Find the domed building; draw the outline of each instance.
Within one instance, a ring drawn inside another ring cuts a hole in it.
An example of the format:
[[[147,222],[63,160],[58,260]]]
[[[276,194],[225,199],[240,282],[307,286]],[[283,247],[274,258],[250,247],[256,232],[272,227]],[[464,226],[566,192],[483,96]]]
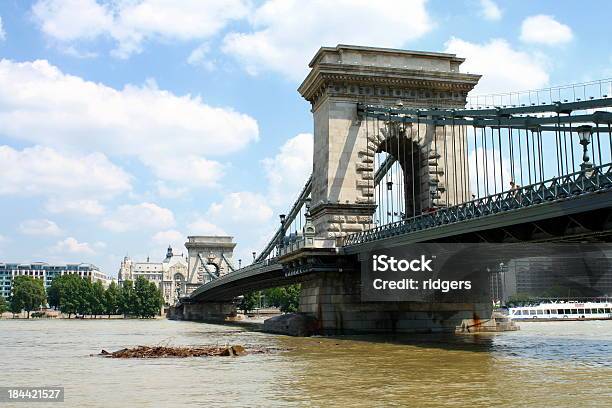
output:
[[[178,298],[186,293],[186,288],[188,265],[187,258],[182,254],[174,254],[172,247],[169,245],[165,259],[161,262],[151,262],[149,258],[144,262],[136,262],[126,256],[121,263],[118,275],[118,281],[120,285],[127,280],[135,281],[140,276],[142,276],[151,282],[153,282],[160,288],[166,305],[171,305],[175,303]]]

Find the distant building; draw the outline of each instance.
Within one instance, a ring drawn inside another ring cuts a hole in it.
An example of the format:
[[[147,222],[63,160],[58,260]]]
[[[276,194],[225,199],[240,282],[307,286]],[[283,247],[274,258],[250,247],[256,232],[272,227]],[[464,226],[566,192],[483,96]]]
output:
[[[582,254],[567,253],[554,256],[539,256],[516,259],[509,262],[503,269],[503,273],[497,275],[498,280],[504,281],[499,285],[503,288],[504,300],[515,294],[524,294],[539,297],[579,297],[608,296],[612,295],[612,252],[586,252]]]
[[[148,258],[146,262],[136,262],[126,256],[121,263],[118,275],[118,281],[120,285],[127,280],[135,281],[140,276],[142,276],[151,282],[155,283],[162,293],[164,300],[167,305],[171,305],[175,303],[178,296],[186,293],[186,283],[188,267],[187,259],[181,254],[174,254],[172,249],[169,245],[165,259],[161,262],[150,262]]]
[[[110,280],[108,276],[100,271],[98,267],[92,264],[85,263],[75,264],[50,264],[42,262],[36,262],[32,263],[0,263],[0,294],[6,298],[11,295],[13,278],[16,276],[26,275],[43,280],[45,288],[48,289],[52,281],[55,277],[67,274],[78,274],[82,279],[87,279],[93,282],[101,281],[105,287],[109,284]]]

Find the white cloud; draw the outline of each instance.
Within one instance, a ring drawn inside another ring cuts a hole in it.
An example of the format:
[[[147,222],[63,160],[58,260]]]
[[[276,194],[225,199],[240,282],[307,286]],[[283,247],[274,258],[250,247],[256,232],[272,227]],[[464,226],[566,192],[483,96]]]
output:
[[[78,199],[56,198],[50,198],[45,205],[45,210],[51,213],[66,213],[84,215],[90,215],[95,216],[103,214],[105,212],[105,208],[96,199]]]
[[[227,232],[218,226],[204,219],[198,219],[188,225],[188,235],[219,235],[223,236],[228,235]]]
[[[540,88],[548,84],[549,76],[546,67],[546,62],[543,56],[513,49],[508,42],[502,39],[493,39],[484,44],[472,43],[453,37],[445,44],[446,52],[454,53],[467,59],[461,66],[462,71],[483,75],[474,91],[480,94],[487,93],[513,91]]]
[[[0,41],[2,41],[6,39],[6,34],[3,28],[3,25],[1,15],[0,17]]]
[[[78,242],[74,237],[69,237],[64,240],[58,241],[52,249],[53,252],[65,253],[80,254],[84,254],[93,255],[95,252],[91,246],[86,242]]]
[[[227,194],[221,202],[216,202],[211,204],[206,214],[207,219],[214,220],[222,225],[228,224],[238,227],[241,225],[256,225],[269,221],[273,213],[272,209],[268,206],[268,199],[263,195],[250,192],[235,192]]]
[[[32,12],[42,31],[52,40],[62,43],[92,40],[101,37],[111,38],[117,45],[113,54],[124,59],[142,50],[145,41],[184,41],[210,38],[233,20],[244,18],[249,11],[249,1],[243,0],[208,1],[194,0],[183,0],[179,1],[163,0],[109,1],[100,3],[93,0],[40,0],[32,7]]]
[[[191,155],[179,156],[170,155],[168,156],[154,158],[150,160],[146,159],[144,161],[153,171],[156,176],[162,179],[190,186],[204,186],[208,187],[217,185],[224,173],[222,164],[218,162],[209,160]]]
[[[20,232],[27,235],[44,236],[54,236],[59,235],[63,232],[61,230],[55,222],[45,219],[29,219],[31,220],[26,220],[21,223],[18,228]]]
[[[481,13],[484,18],[488,20],[495,21],[501,19],[502,13],[500,9],[496,3],[492,0],[480,0]]]
[[[215,67],[215,63],[210,57],[210,45],[207,43],[203,43],[198,47],[193,50],[188,57],[187,62],[192,65],[202,67],[209,71],[213,71]]]
[[[61,193],[66,199],[80,195],[91,194],[100,197],[111,196],[131,190],[130,176],[120,168],[112,164],[102,153],[94,153],[86,155],[73,155],[63,154],[51,148],[38,146],[17,150],[9,146],[0,146],[0,163],[4,163],[0,176],[0,194],[29,195],[42,194],[55,195]]]
[[[140,87],[128,85],[120,90],[62,73],[58,68],[43,60],[20,63],[1,59],[0,69],[0,132],[12,138],[38,144],[89,151],[98,151],[111,155],[124,155],[137,157],[160,177],[175,181],[179,179],[195,184],[209,186],[222,168],[219,163],[201,158],[202,155],[222,155],[237,151],[258,138],[258,123],[250,116],[236,112],[230,108],[219,108],[206,105],[199,96],[179,96],[158,88],[152,80]],[[169,156],[185,158],[187,165],[184,170],[172,164],[170,168],[163,164]]]
[[[184,248],[184,244],[186,241],[186,236],[179,231],[175,230],[166,230],[164,231],[160,231],[154,234],[152,238],[152,242],[157,245],[163,246],[165,247],[169,245],[174,249],[180,251],[181,248]]]
[[[520,39],[524,42],[548,45],[557,45],[569,42],[574,37],[570,27],[555,20],[553,16],[547,15],[536,15],[528,17],[522,22]]]
[[[119,206],[112,214],[102,221],[102,226],[105,228],[115,232],[121,232],[144,229],[160,229],[172,227],[175,223],[174,215],[171,210],[159,206],[153,203],[146,202],[133,205],[128,204]]]
[[[178,187],[172,186],[165,182],[160,180],[156,181],[156,187],[157,193],[160,197],[165,198],[179,198],[184,196],[189,190],[185,187]]]
[[[267,178],[269,183],[269,194],[272,204],[282,206],[291,205],[301,190],[312,171],[313,149],[313,135],[308,133],[301,133],[287,141],[280,149],[276,156],[264,159],[262,163],[265,169]]]
[[[34,17],[40,25],[41,30],[47,35],[59,41],[70,41],[80,39],[92,39],[102,34],[110,29],[112,25],[112,16],[106,6],[98,4],[95,0],[41,0],[32,6],[32,12]]]
[[[281,73],[294,80],[301,80],[307,71],[307,63],[321,46],[334,46],[340,43],[366,45],[384,47],[402,47],[408,42],[422,36],[432,28],[433,24],[426,10],[426,0],[404,0],[400,2],[389,0],[372,1],[366,0],[339,0],[335,1],[319,0],[306,1],[292,0],[268,0],[255,10],[249,20],[253,31],[249,32],[233,32],[224,37],[223,50],[237,58],[249,73],[254,74],[262,70],[269,70]]]

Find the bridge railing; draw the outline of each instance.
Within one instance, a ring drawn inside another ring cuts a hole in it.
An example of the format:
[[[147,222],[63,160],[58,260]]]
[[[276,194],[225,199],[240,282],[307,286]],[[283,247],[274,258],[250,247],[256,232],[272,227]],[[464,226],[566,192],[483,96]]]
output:
[[[196,297],[203,292],[215,287],[225,284],[227,282],[239,279],[258,273],[258,271],[277,263],[277,257],[272,258],[268,258],[251,264],[221,276],[200,286],[186,297],[187,299]]]
[[[438,209],[434,211],[350,235],[345,238],[344,246],[351,246],[413,232],[505,212],[570,198],[594,192],[612,189],[612,163],[598,166],[500,193],[491,195],[456,205]]]

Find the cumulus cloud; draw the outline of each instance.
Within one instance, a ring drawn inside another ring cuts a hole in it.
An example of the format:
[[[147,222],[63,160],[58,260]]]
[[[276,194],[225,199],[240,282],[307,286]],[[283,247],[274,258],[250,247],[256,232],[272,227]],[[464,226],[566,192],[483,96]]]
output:
[[[181,249],[184,248],[184,244],[186,241],[186,236],[179,231],[175,230],[166,230],[164,231],[160,231],[156,233],[152,236],[152,242],[156,245],[163,246],[165,247],[169,245],[175,250],[175,253],[180,253]]]
[[[262,161],[265,170],[269,185],[269,196],[273,204],[283,206],[291,205],[298,195],[307,179],[312,172],[313,148],[313,135],[309,133],[302,133],[290,139],[283,145],[275,156],[271,158],[267,158]]]
[[[484,18],[488,20],[495,21],[501,19],[502,13],[500,9],[496,3],[492,0],[480,0],[481,13]]]
[[[202,67],[210,71],[214,70],[215,66],[214,61],[210,57],[210,45],[207,43],[203,43],[192,51],[188,57],[187,62],[192,65]]]
[[[513,49],[509,43],[502,39],[493,39],[483,44],[472,43],[458,38],[453,37],[445,44],[446,52],[454,53],[467,59],[461,66],[462,71],[484,75],[474,91],[481,94],[487,93],[513,91],[540,88],[548,84],[549,76],[546,66],[546,60],[541,55]]]
[[[65,239],[57,242],[55,246],[52,248],[52,252],[66,253],[75,254],[81,254],[92,255],[96,253],[90,244],[86,242],[78,242],[78,240],[73,237],[69,237]]]
[[[3,25],[1,15],[0,17],[0,41],[2,41],[6,39],[6,34],[3,28]]]
[[[44,60],[19,63],[8,60],[0,60],[0,104],[3,108],[0,114],[0,132],[15,139],[50,146],[102,152],[106,154],[134,156],[151,168],[158,177],[175,181],[180,180],[209,187],[220,174],[221,166],[218,162],[202,159],[202,155],[222,155],[237,151],[258,138],[258,123],[251,117],[228,108],[213,107],[204,103],[199,96],[178,96],[168,91],[159,89],[152,80],[141,86],[129,85],[120,90],[64,73]],[[168,156],[181,157],[181,166],[167,166]]]
[[[244,192],[236,192],[227,194],[222,201],[212,203],[206,214],[207,219],[216,220],[223,225],[225,223],[236,226],[243,225],[257,225],[267,221],[272,217],[273,211],[268,204],[268,200],[265,196],[255,193],[243,191]]]
[[[83,0],[39,0],[32,8],[33,15],[40,28],[50,39],[59,43],[85,42],[100,38],[111,38],[116,44],[113,54],[121,58],[128,58],[131,54],[141,52],[146,41],[185,41],[209,38],[217,33],[233,20],[244,18],[248,14],[250,1],[244,0],[209,1],[193,0],[170,1],[166,0],[108,1]]]
[[[187,192],[188,194],[189,189],[185,187],[178,187],[170,185],[165,182],[160,180],[156,183],[156,187],[157,193],[160,197],[165,198],[179,198],[183,197]]]
[[[61,230],[55,222],[45,219],[29,219],[31,220],[26,220],[20,223],[18,228],[20,232],[27,235],[42,236],[54,236],[59,235],[63,232]]]
[[[107,7],[99,4],[94,0],[42,0],[34,4],[32,8],[32,12],[42,31],[47,35],[59,41],[68,41],[82,39],[92,39],[108,31],[112,25],[112,16]]]
[[[144,162],[150,167],[158,178],[190,186],[204,186],[208,187],[217,185],[218,181],[224,175],[224,166],[218,162],[190,155],[184,157],[168,155],[164,157],[144,158]]]
[[[220,227],[204,219],[201,218],[196,220],[188,225],[188,235],[213,235],[211,236],[219,235],[223,236],[229,234]]]
[[[522,21],[520,38],[523,42],[550,45],[557,45],[569,42],[574,37],[570,27],[557,21],[552,15],[537,15],[528,17]]]
[[[72,155],[60,153],[52,148],[38,146],[17,150],[9,146],[0,146],[0,163],[7,163],[0,173],[0,194],[27,195],[43,194],[48,195],[62,194],[66,199],[77,196],[89,194],[104,197],[113,196],[131,189],[131,177],[124,171],[110,162],[105,155],[98,153],[83,155]]]
[[[153,203],[146,202],[134,205],[128,204],[119,206],[115,211],[102,221],[102,226],[107,229],[116,232],[121,232],[145,229],[162,229],[174,226],[175,222],[174,214],[171,210],[159,206]]]
[[[374,2],[366,0],[340,0],[336,1],[316,0],[306,2],[297,0],[268,0],[255,10],[249,19],[252,31],[244,32],[231,32],[224,38],[223,47],[224,52],[233,56],[242,63],[249,73],[254,74],[265,69],[278,72],[293,80],[301,80],[307,70],[307,63],[320,46],[334,46],[339,43],[377,46],[382,47],[401,47],[431,30],[433,24],[426,9],[426,0],[405,0],[400,2],[389,0],[382,0]]]
[[[79,199],[57,198],[50,198],[45,205],[45,210],[51,213],[64,213],[95,216],[103,214],[105,210],[104,206],[97,200],[93,199]]]

